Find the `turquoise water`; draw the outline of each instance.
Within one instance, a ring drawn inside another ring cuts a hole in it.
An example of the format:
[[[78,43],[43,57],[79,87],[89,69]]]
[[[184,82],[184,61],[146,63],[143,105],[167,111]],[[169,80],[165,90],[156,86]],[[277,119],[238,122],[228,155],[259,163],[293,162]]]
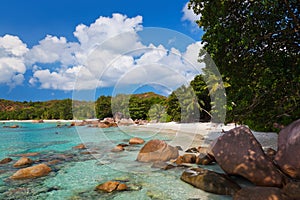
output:
[[[172,137],[162,134],[154,134],[150,132],[142,132],[135,130],[114,128],[102,129],[87,127],[69,127],[68,124],[58,127],[56,123],[43,123],[39,124],[29,123],[5,123],[0,126],[0,159],[11,157],[14,161],[4,165],[0,165],[0,199],[46,199],[52,200],[67,199],[71,200],[90,199],[162,199],[176,199],[180,200],[189,199],[231,199],[230,197],[215,195],[204,192],[185,183],[180,180],[180,176],[184,169],[178,168],[165,171],[151,168],[151,164],[140,163],[135,160],[139,151],[142,146],[139,145],[126,147],[126,151],[114,153],[110,150],[119,143],[127,143],[130,138],[136,136],[143,138],[147,141],[155,138],[170,141]],[[55,160],[59,162],[50,165],[52,171],[48,176],[31,180],[15,181],[8,179],[16,170],[12,166],[15,161],[19,159],[19,154],[29,153],[30,152],[38,152],[38,156],[30,157],[37,163],[45,163]],[[118,180],[127,184],[130,189],[127,191],[110,193],[110,194],[94,191],[94,188],[99,184],[110,180]],[[83,142],[93,154],[86,154],[87,150],[78,150],[71,148]],[[3,126],[8,126],[17,124],[21,127],[14,129],[8,128],[3,128]]]

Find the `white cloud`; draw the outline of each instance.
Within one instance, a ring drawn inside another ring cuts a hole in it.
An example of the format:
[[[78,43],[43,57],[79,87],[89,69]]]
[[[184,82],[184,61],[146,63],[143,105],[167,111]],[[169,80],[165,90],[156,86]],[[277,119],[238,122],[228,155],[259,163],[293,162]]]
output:
[[[32,78],[28,81],[32,84],[36,84],[37,82],[41,82],[40,88],[45,89],[49,89],[68,90],[72,90],[74,87],[74,80],[76,80],[77,74],[79,70],[80,72],[80,67],[73,67],[75,68],[70,68],[65,71],[62,70],[57,72],[52,72],[51,73],[49,69],[39,70],[35,71]]]
[[[45,39],[41,40],[38,45],[34,46],[27,55],[26,59],[29,64],[38,63],[49,63],[60,62],[60,63],[65,66],[78,64],[77,63],[75,55],[75,52],[78,51],[79,47],[78,43],[67,42],[66,38],[65,37],[61,37],[59,38],[55,36],[47,35]]]
[[[195,21],[200,19],[200,16],[202,15],[197,15],[192,11],[194,10],[188,9],[188,6],[189,2],[187,2],[183,8],[182,10],[183,14],[182,19],[184,21],[186,20],[191,22],[191,23],[196,25]]]
[[[24,59],[23,57],[28,51],[26,44],[23,43],[18,37],[9,35],[5,35],[4,37],[0,37],[0,84],[5,84],[10,86],[11,87],[22,84],[24,80],[24,74],[26,71],[26,67],[24,63]]]
[[[8,54],[15,56],[22,56],[26,53],[28,52],[27,46],[16,36],[8,35],[3,36],[5,37],[0,37],[0,50],[4,51]]]
[[[123,86],[136,84],[141,85],[145,84],[154,85],[159,88],[169,91],[176,88],[182,84],[186,84],[193,79],[195,75],[200,73],[202,65],[197,62],[200,47],[199,43],[189,45],[184,53],[175,48],[168,49],[162,45],[144,45],[139,36],[138,32],[143,30],[141,16],[130,18],[124,15],[118,14],[113,14],[112,17],[100,17],[93,23],[89,25],[77,25],[74,35],[78,40],[78,42],[68,42],[66,38],[48,35],[29,51],[26,55],[26,63],[32,65],[31,69],[34,74],[29,81],[32,86],[37,86],[43,89],[50,89],[70,91],[73,90],[90,90],[99,87],[113,87],[121,84]],[[172,44],[176,45],[176,41],[173,34],[172,38],[166,41],[166,45]],[[157,29],[157,35],[159,36],[159,29]],[[45,63],[48,65],[40,65],[40,63]]]
[[[122,33],[133,33],[133,35],[128,34],[124,37],[119,40],[115,43],[118,44],[118,49],[122,48],[122,44],[127,44],[133,40],[135,40],[135,35],[136,31],[142,30],[141,22],[142,24],[142,16],[137,16],[132,18],[128,18],[127,16],[119,14],[113,14],[111,18],[109,17],[102,17],[98,18],[95,22],[88,26],[82,24],[77,26],[75,31],[74,36],[78,38],[79,42],[80,42],[81,48],[86,50],[92,48],[96,45],[101,44],[107,40],[117,36]],[[121,41],[121,44],[116,43]]]

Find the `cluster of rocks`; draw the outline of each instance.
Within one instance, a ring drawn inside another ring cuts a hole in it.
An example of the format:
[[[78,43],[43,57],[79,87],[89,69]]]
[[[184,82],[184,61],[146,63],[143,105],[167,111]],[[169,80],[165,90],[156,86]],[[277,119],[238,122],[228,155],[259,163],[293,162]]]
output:
[[[140,125],[144,125],[148,123],[148,120],[144,120],[140,119],[141,120],[135,119],[137,120],[132,120],[131,118],[127,118],[123,117],[123,114],[119,112],[116,112],[113,117],[109,117],[105,118],[102,120],[85,120],[71,123],[71,126],[86,126],[86,125],[91,127],[106,128],[121,126]]]
[[[111,152],[120,152],[125,150],[127,146],[134,145],[144,145],[139,151],[136,160],[140,162],[144,162],[153,163],[152,167],[156,167],[167,170],[176,167],[183,167],[184,171],[181,175],[181,180],[191,185],[204,191],[222,195],[231,195],[234,200],[260,200],[271,199],[296,200],[300,198],[300,121],[299,119],[280,131],[278,138],[278,150],[268,149],[264,150],[249,128],[243,126],[235,128],[225,132],[212,143],[210,147],[200,147],[188,149],[185,154],[179,155],[179,148],[171,146],[164,141],[155,139],[147,142],[140,138],[135,137],[130,139],[128,143],[120,143]],[[27,157],[39,155],[35,153],[28,154],[18,154],[22,157],[12,165],[18,170],[9,178],[13,180],[35,178],[48,175],[52,170],[49,163],[38,163]],[[124,191],[128,190],[128,186],[123,182],[112,180],[107,182],[102,183],[95,187],[95,191],[102,191],[110,193],[116,191]],[[216,163],[226,173],[219,173],[202,168],[201,165],[211,165]],[[253,186],[249,186],[239,185],[236,177],[242,177],[252,183]],[[12,158],[6,158],[0,161],[1,166],[13,162]],[[88,149],[84,144],[80,144],[72,148],[82,151]],[[109,119],[105,119],[106,123],[117,123]]]
[[[271,149],[264,150],[249,128],[243,126],[235,128],[226,132],[214,141],[212,145],[208,148],[192,148],[188,150],[189,153],[179,156],[177,148],[169,145],[163,141],[157,140],[152,140],[146,143],[137,156],[137,161],[144,162],[152,162],[154,166],[164,169],[168,169],[178,166],[190,166],[185,163],[191,164],[204,165],[215,163],[219,165],[225,173],[219,173],[198,167],[189,168],[182,173],[181,180],[205,191],[217,194],[228,195],[232,195],[234,200],[253,199],[257,200],[270,199],[300,199],[300,121],[299,119],[280,131],[278,141],[278,151]],[[243,177],[253,184],[253,186],[242,187],[235,181],[236,177]]]
[[[127,145],[127,143],[122,143],[115,146],[111,151],[113,152],[117,152],[124,151],[127,146],[134,145],[140,145],[144,143],[145,142],[142,138],[134,137],[130,139]]]
[[[27,179],[36,178],[48,175],[52,170],[51,169],[49,166],[43,163],[35,165],[34,166],[35,161],[30,158],[26,157],[27,156],[34,156],[38,154],[36,153],[31,153],[27,154],[29,155],[25,154],[19,156],[23,156],[13,164],[13,167],[19,169],[9,178],[14,180]],[[13,161],[13,159],[11,158],[5,158],[0,161],[0,165],[4,165],[9,163]]]
[[[122,126],[128,126],[137,124],[138,125],[143,125],[147,123],[147,121],[145,120],[137,120],[133,121],[130,117],[129,119],[123,118],[117,121],[114,120],[114,118],[105,118],[102,120],[85,120],[78,122],[73,122],[72,121],[71,126],[86,126],[102,128],[106,128]]]

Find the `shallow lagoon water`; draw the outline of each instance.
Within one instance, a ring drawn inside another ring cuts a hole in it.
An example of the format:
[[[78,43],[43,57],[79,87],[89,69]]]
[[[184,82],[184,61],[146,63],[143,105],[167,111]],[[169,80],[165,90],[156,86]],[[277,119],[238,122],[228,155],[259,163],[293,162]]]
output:
[[[165,171],[151,168],[151,164],[146,164],[135,161],[141,145],[127,147],[125,151],[116,153],[110,151],[114,146],[120,143],[127,143],[130,138],[136,136],[143,138],[147,141],[156,138],[171,141],[173,137],[167,134],[150,132],[116,128],[102,129],[87,127],[71,127],[65,126],[57,127],[56,123],[7,123],[3,125],[9,126],[14,124],[18,124],[20,128],[13,129],[0,127],[0,159],[7,157],[13,158],[14,162],[19,158],[16,154],[35,152],[39,152],[38,156],[30,157],[38,163],[56,159],[61,160],[58,164],[51,166],[52,171],[48,176],[31,180],[17,181],[13,181],[8,178],[17,170],[10,166],[14,163],[12,162],[5,165],[0,165],[0,199],[68,199],[72,200],[87,199],[181,199],[231,199],[231,197],[209,194],[181,181],[180,178],[183,168],[177,168]],[[129,191],[112,193],[108,194],[94,191],[94,188],[99,184],[109,180],[118,180],[126,183],[129,187]],[[82,154],[82,150],[78,150],[71,148],[81,143],[85,143],[89,151],[95,154]]]

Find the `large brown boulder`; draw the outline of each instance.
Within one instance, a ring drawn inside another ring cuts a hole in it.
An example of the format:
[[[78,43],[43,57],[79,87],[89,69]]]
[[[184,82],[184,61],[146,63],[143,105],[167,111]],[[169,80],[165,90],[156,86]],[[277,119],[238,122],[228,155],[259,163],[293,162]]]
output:
[[[109,181],[107,182],[106,182],[97,186],[95,189],[96,191],[98,190],[110,193],[114,191],[122,191],[127,189],[127,188],[126,184],[115,181]]]
[[[292,177],[293,178],[300,179],[300,125],[300,119],[296,121],[295,121],[283,129],[279,132],[278,143],[278,151],[275,157],[275,160],[277,164],[281,169],[284,173]]]
[[[216,161],[219,165],[227,174],[234,175],[239,175],[249,180],[253,183],[258,186],[268,186],[273,187],[282,186],[283,180],[283,176],[270,159],[264,153],[262,147],[256,139],[249,128],[243,126],[232,129],[221,136],[217,140],[212,148],[212,151],[215,157]]]
[[[234,195],[233,200],[289,200],[289,198],[283,193],[281,189],[273,187],[245,187],[240,190]]]
[[[143,146],[138,155],[137,160],[137,161],[144,162],[166,161],[177,158],[179,155],[178,149],[175,147],[169,145],[165,142],[160,140],[150,140]]]
[[[181,177],[181,180],[190,184],[197,188],[201,189],[207,192],[224,195],[232,195],[236,192],[241,188],[238,184],[231,180],[230,178],[223,174],[217,173],[216,172],[200,168],[193,168],[185,171],[183,173]]]
[[[30,167],[24,168],[19,170],[10,177],[12,179],[28,179],[40,177],[48,175],[51,171],[51,168],[45,164],[40,164]]]
[[[25,157],[21,157],[13,166],[17,168],[22,167],[30,166],[33,162],[34,161],[29,158]]]

